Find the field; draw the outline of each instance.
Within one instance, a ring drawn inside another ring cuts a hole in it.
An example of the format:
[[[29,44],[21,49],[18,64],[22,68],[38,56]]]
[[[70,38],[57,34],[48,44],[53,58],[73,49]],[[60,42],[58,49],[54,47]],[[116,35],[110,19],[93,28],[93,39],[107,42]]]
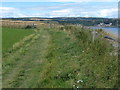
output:
[[[49,25],[44,26],[43,24],[43,26],[39,26],[34,30],[38,30],[35,32],[31,30],[17,29],[16,28],[8,30],[8,28],[3,28],[3,50],[5,52],[14,45],[15,42],[19,42],[18,46],[16,47],[20,47],[14,52],[14,48],[7,56],[3,57],[3,63],[2,61],[3,69],[2,73],[3,77],[3,88],[114,88],[118,87],[117,80],[118,71],[117,63],[118,59],[117,57],[115,48],[111,46],[110,42],[102,38],[103,36],[98,34],[94,41],[92,39],[92,30],[88,29],[82,27],[70,25],[58,26],[49,27]],[[20,45],[22,40],[25,36],[29,36],[29,37],[24,45]],[[28,35],[33,34],[32,37]],[[4,40],[7,40],[7,42],[5,41]]]
[[[18,42],[24,38],[24,37],[29,35],[33,33],[34,33],[34,31],[30,29],[21,29],[13,28],[9,28],[3,27],[2,30],[2,44],[3,48],[2,46],[3,53],[7,52],[12,49],[13,45],[14,44]]]

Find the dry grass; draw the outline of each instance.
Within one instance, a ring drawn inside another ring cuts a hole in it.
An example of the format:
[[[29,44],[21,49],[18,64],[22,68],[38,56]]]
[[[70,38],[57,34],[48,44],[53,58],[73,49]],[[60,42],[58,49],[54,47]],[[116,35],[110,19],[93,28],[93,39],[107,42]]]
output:
[[[2,20],[2,26],[5,27],[11,27],[20,28],[24,28],[25,26],[34,24],[37,25],[43,25],[45,23],[43,23],[39,21],[40,22],[36,21],[24,21],[16,20],[18,21],[8,20]]]

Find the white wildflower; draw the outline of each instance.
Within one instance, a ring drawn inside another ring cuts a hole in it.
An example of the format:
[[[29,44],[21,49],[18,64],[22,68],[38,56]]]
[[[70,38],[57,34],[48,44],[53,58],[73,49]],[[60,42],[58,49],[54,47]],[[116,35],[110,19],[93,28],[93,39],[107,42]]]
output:
[[[72,86],[75,87],[75,85]]]
[[[78,80],[77,83],[83,82],[83,80]]]

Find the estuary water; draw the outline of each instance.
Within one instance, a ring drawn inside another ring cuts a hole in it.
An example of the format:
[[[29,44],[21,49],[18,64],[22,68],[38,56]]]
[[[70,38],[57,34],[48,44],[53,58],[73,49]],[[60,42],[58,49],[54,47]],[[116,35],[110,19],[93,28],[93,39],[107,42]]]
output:
[[[120,35],[119,29],[120,31],[120,28],[116,27],[99,27],[95,26],[97,27],[89,27],[92,29],[102,29],[107,32],[116,36],[118,36],[119,33]]]

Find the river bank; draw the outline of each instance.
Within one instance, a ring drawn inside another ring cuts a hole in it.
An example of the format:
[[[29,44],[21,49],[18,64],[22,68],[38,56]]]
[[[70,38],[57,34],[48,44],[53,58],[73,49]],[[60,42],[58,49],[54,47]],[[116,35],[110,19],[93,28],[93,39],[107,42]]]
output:
[[[118,32],[120,28],[116,27],[94,27],[92,26],[88,28],[96,30],[99,30],[97,32],[101,33],[103,37],[104,38],[108,40],[109,40],[110,44],[113,44],[111,45],[117,49],[119,48],[120,39],[119,34],[119,32]],[[99,31],[101,28],[102,32]]]
[[[94,29],[101,29],[115,37],[119,37],[118,33],[120,32],[118,32],[120,28],[116,27],[102,27],[92,26],[89,28]]]

